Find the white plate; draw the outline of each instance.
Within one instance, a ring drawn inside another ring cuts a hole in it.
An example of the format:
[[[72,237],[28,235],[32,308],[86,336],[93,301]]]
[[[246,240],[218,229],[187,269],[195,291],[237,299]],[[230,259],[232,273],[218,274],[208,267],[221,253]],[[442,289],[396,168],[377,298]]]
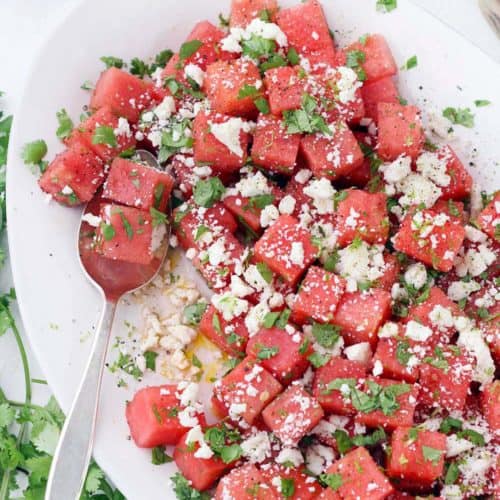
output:
[[[81,3],[47,40],[34,64],[14,124],[11,140],[8,174],[8,209],[10,253],[19,303],[25,327],[41,366],[53,391],[64,409],[69,407],[86,361],[91,341],[82,341],[95,327],[101,307],[98,295],[83,277],[78,264],[75,240],[80,210],[60,207],[55,203],[46,204],[35,178],[20,160],[22,144],[42,137],[47,141],[51,157],[62,148],[55,136],[57,110],[64,106],[75,120],[89,97],[79,86],[87,79],[96,80],[102,67],[98,57],[113,54],[128,60],[135,56],[146,57],[168,47],[177,49],[195,22],[206,18],[216,22],[219,11],[228,12],[229,0],[214,2],[195,0],[88,0]],[[323,0],[325,10],[341,44],[368,32],[381,32],[388,38],[397,60],[401,64],[414,54],[418,55],[419,67],[400,75],[401,95],[427,109],[432,102],[439,109],[449,106],[470,106],[476,114],[476,127],[472,130],[460,129],[461,140],[454,145],[464,162],[474,161],[473,175],[490,190],[499,187],[499,169],[495,161],[499,156],[498,133],[500,129],[499,96],[500,68],[483,53],[448,27],[407,1],[400,0],[398,10],[386,15],[375,13],[375,0],[359,2],[353,10],[353,0]],[[115,377],[106,373],[94,456],[129,500],[173,498],[167,479],[175,469],[172,464],[159,467],[151,465],[149,452],[139,450],[126,438],[128,433],[124,417],[124,403],[132,394],[131,390],[117,389]],[[473,104],[475,99],[489,99],[494,105],[475,110]],[[285,0],[282,5],[292,5],[300,0]]]

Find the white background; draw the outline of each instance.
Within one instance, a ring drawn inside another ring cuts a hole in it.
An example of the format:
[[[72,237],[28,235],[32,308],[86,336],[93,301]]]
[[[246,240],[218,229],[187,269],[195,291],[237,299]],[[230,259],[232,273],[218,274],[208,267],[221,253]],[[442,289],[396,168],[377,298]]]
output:
[[[41,41],[56,23],[60,21],[75,2],[74,0],[0,0],[0,88],[6,95],[0,99],[0,108],[15,115],[16,106],[21,96],[25,75],[27,75],[30,63],[36,55],[37,48]],[[459,32],[493,58],[496,62],[500,64],[500,40],[493,33],[479,11],[476,0],[414,0],[414,2],[432,13]],[[8,397],[19,400],[23,398],[23,381],[21,365],[13,337],[8,334],[0,338],[0,385],[6,392]],[[7,268],[0,273],[0,291],[6,291],[11,285],[11,278]],[[43,402],[47,399],[48,390],[42,386],[35,386],[35,400]],[[31,354],[30,363],[33,377],[44,378]],[[85,40],[67,40],[67,57],[72,58],[72,45],[85,43]],[[375,0],[352,0],[366,4],[366,8],[374,8]]]

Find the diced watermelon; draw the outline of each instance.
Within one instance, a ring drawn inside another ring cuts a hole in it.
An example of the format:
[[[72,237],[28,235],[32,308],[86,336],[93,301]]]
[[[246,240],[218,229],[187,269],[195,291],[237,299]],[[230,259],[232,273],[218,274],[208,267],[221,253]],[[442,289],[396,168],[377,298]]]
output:
[[[445,146],[437,152],[438,157],[446,162],[447,165],[446,172],[450,177],[450,185],[442,187],[443,194],[441,195],[441,199],[446,200],[462,200],[470,195],[473,182],[472,176],[467,171],[463,164],[450,146]]]
[[[366,367],[360,362],[344,359],[337,357],[333,357],[328,363],[316,370],[313,385],[313,394],[318,400],[323,408],[326,412],[344,415],[353,415],[355,410],[351,403],[342,393],[340,389],[332,389],[329,384],[338,379],[355,379],[360,386],[362,381],[366,376]]]
[[[459,201],[449,200],[444,200],[440,199],[434,204],[433,209],[437,212],[443,212],[452,217],[456,217],[464,222],[467,222],[467,217],[465,217],[465,212],[464,203]]]
[[[120,158],[115,158],[112,163],[110,168],[108,177],[104,187],[103,196],[113,201],[130,206],[134,206],[141,209],[148,210],[152,207],[162,212],[166,210],[168,201],[173,187],[174,181],[171,175],[163,171],[157,170],[139,163]]]
[[[214,500],[225,500],[229,499],[248,500],[277,500],[280,498],[274,494],[270,487],[265,481],[262,475],[256,467],[252,464],[246,464],[233,470],[221,479],[215,492]]]
[[[436,407],[450,411],[455,410],[460,411],[464,408],[473,373],[474,359],[457,346],[445,346],[443,347],[435,347],[434,352],[429,356],[424,357],[420,370],[419,382],[421,386],[420,397],[420,403],[429,407]]]
[[[262,12],[267,11],[271,18],[271,20],[278,9],[277,0],[232,0],[230,18],[230,27],[239,27],[244,28],[254,19],[259,19]]]
[[[175,445],[179,440],[189,429],[181,424],[178,414],[186,408],[181,403],[176,395],[177,385],[161,385],[163,386],[148,387],[138,390],[131,401],[126,404],[126,417],[130,430],[131,435],[136,445],[143,448],[150,448],[162,445]],[[206,426],[204,415],[195,411],[193,415],[198,421],[198,425]]]
[[[369,342],[374,349],[377,341],[377,332],[379,328],[391,315],[391,294],[383,289],[373,288],[366,292],[350,292],[344,294],[337,308],[335,315],[334,322],[342,328],[342,335],[347,345],[350,345],[361,342]]]
[[[263,235],[256,243],[254,249],[254,254],[257,260],[266,263],[270,269],[283,277],[286,282],[292,285],[296,284],[300,277],[308,266],[316,259],[318,248],[312,243],[310,233],[300,226],[298,220],[290,216],[285,215],[281,215],[273,225],[267,229]]]
[[[109,106],[104,106],[97,111],[74,129],[67,143],[70,148],[73,144],[84,143],[105,161],[109,161],[123,151],[135,147],[136,142],[132,133],[120,133],[118,128],[119,120]],[[99,142],[99,132],[103,131],[99,127],[106,127],[105,132],[108,128],[113,130],[111,140],[114,140],[115,144],[108,142]]]
[[[432,335],[425,340],[426,347],[431,349],[438,344],[448,344],[455,332],[454,322],[443,322],[444,315],[454,317],[462,316],[462,313],[458,306],[438,287],[435,286],[430,289],[428,298],[421,303],[411,306],[408,311],[408,315],[403,319],[403,323],[407,323],[411,321],[415,321],[432,329]]]
[[[342,458],[331,465],[326,471],[326,476],[334,476],[339,481],[332,481],[333,484],[337,483],[340,485],[335,490],[342,499],[357,499],[384,500],[393,490],[392,485],[379,468],[365,448],[359,447],[349,452]]]
[[[152,217],[149,212],[130,207],[113,204],[102,204],[100,214],[102,222],[97,229],[97,246],[96,250],[104,256],[111,259],[146,265],[154,259],[154,230]]]
[[[233,56],[219,49],[219,43],[225,35],[223,31],[218,28],[208,21],[201,21],[196,24],[186,40],[187,42],[196,40],[202,42],[202,45],[188,57],[184,60],[180,61],[179,54],[175,54],[166,65],[161,75],[162,80],[169,76],[174,76],[179,82],[187,83],[186,76],[184,72],[185,66],[192,64],[198,66],[201,70],[205,71],[209,65],[218,60],[232,58]]]
[[[342,497],[339,496],[337,492],[332,489],[328,487],[323,490],[316,498],[318,500],[341,500]]]
[[[180,471],[196,490],[203,491],[211,488],[220,477],[232,468],[232,465],[224,463],[222,459],[216,455],[209,458],[205,458],[197,457],[196,454],[200,447],[199,443],[193,441],[189,441],[191,432],[187,432],[180,440],[177,444],[174,450],[173,457],[176,465]]]
[[[103,163],[86,144],[75,141],[72,146],[56,156],[38,181],[40,188],[62,204],[73,206],[90,201],[97,190],[105,179]]]
[[[267,115],[260,115],[258,119],[256,129],[254,134],[251,155],[254,163],[263,167],[272,172],[287,175],[291,175],[295,167],[300,144],[300,134],[288,134],[280,119]]]
[[[225,352],[233,356],[240,356],[244,353],[246,344],[249,334],[244,322],[244,317],[240,316],[235,318],[229,322],[224,320],[223,316],[217,311],[213,305],[210,305],[205,312],[201,320],[199,327],[201,333],[203,334],[218,347]]]
[[[212,401],[217,412],[226,415],[236,422],[241,419],[250,426],[260,414],[266,405],[275,398],[277,394],[283,389],[280,383],[252,357],[247,357],[233,370],[214,385],[214,393]]]
[[[500,237],[499,232],[500,234],[500,192],[498,192],[491,201],[478,216],[478,223],[482,230],[488,234],[493,240],[499,241]]]
[[[369,377],[367,382],[365,382],[364,392],[373,397],[374,395],[370,389],[369,382],[373,382],[384,388],[389,386],[398,385],[407,392],[400,394],[395,397],[395,406],[385,409],[385,413],[380,409],[369,411],[359,411],[355,418],[356,422],[371,428],[383,427],[384,429],[393,430],[399,426],[412,426],[414,415],[419,393],[419,386],[415,384],[407,384],[392,380],[373,377]]]
[[[131,123],[136,123],[141,113],[150,107],[153,102],[153,85],[131,74],[114,67],[111,67],[102,73],[94,89],[90,104],[90,108],[96,110],[106,106],[119,116],[125,117]]]
[[[376,350],[373,360],[373,364],[379,362],[383,370],[381,376],[398,380],[403,380],[410,383],[416,382],[418,375],[418,366],[419,362],[417,357],[412,352],[412,347],[417,344],[410,339],[399,337],[393,337],[389,338],[379,338]]]
[[[296,446],[300,440],[314,428],[322,418],[324,413],[318,401],[313,397],[308,394],[300,383],[293,383],[264,409],[262,414],[264,421],[269,428],[281,441],[286,446]]]
[[[312,481],[310,476],[307,475],[295,468],[287,467],[274,463],[267,463],[260,466],[261,474],[276,496],[281,499],[304,500],[310,500],[316,498],[321,489],[321,487],[317,481]]]
[[[374,284],[375,287],[380,288],[387,291],[391,291],[392,287],[398,280],[399,275],[401,267],[397,258],[394,254],[384,253],[384,262],[385,264],[383,270],[384,273],[382,277],[378,278]]]
[[[446,436],[440,432],[428,431],[414,427],[397,427],[392,435],[391,444],[392,450],[390,456],[387,470],[389,477],[403,479],[408,482],[412,482],[420,486],[429,486],[438,478],[442,475],[444,468],[444,460],[446,453]]]
[[[197,114],[193,124],[194,148],[194,158],[197,163],[203,163],[212,164],[222,172],[232,172],[237,170],[243,166],[247,158],[247,150],[250,138],[248,132],[245,132],[246,128],[246,123],[241,119],[218,114],[203,112]],[[227,124],[223,136],[236,136],[236,144],[239,136],[239,145],[231,145],[231,149],[225,144],[218,140],[216,136],[212,133],[212,126],[214,125]]]
[[[365,116],[371,119],[376,123],[378,123],[378,103],[399,103],[399,93],[392,77],[388,76],[371,82],[366,82],[361,89],[361,92],[364,103],[365,111]]]
[[[398,232],[394,238],[394,246],[398,251],[403,252],[439,271],[448,272],[453,266],[453,262],[463,242],[465,235],[465,231],[460,220],[428,209],[410,213],[403,219]]]
[[[500,380],[496,380],[485,386],[481,395],[481,402],[482,412],[491,430],[498,433],[500,430]]]
[[[292,307],[292,320],[299,324],[303,324],[309,320],[311,320],[322,323],[327,323],[332,321],[338,304],[345,288],[345,280],[336,275],[316,266],[311,266],[308,271],[301,285]]]
[[[356,189],[343,191],[344,197],[338,204],[336,215],[336,219],[337,223],[336,228],[339,233],[337,243],[341,246],[347,246],[357,237],[358,237],[370,244],[385,244],[389,235],[389,220],[387,210],[387,196],[383,193],[369,193],[365,191]]]
[[[287,384],[303,375],[309,365],[307,358],[311,351],[304,343],[304,334],[289,327],[287,330],[274,327],[276,328],[262,329],[250,338],[246,350],[247,355],[259,358],[262,366],[266,369],[283,384]]]
[[[265,85],[268,92],[268,97],[271,113],[276,116],[280,116],[283,111],[297,109],[301,108],[303,95],[308,91],[308,80],[300,76],[297,68],[286,66],[267,70],[265,74]]]
[[[364,53],[364,61],[358,59],[360,65],[366,76],[366,81],[369,82],[392,76],[397,74],[398,69],[390,48],[383,36],[379,34],[373,34],[365,37],[361,40],[354,43],[344,49],[344,51],[347,56],[354,51],[358,51]]]
[[[209,65],[206,71],[204,85],[211,108],[213,112],[229,115],[238,116],[255,116],[257,112],[254,102],[255,96],[251,95],[242,97],[240,94],[246,87],[250,86],[256,89],[261,88],[262,84],[258,67],[251,61],[241,59],[231,60],[233,61],[218,61]]]
[[[360,166],[364,160],[364,156],[355,137],[346,124],[341,121],[332,126],[333,132],[331,137],[327,137],[322,134],[313,134],[303,137],[301,143],[301,150],[310,168],[316,177],[325,177],[329,179],[334,180],[351,172]]]
[[[406,106],[396,103],[390,103],[380,102],[377,107],[378,117],[378,153],[381,158],[388,161],[396,160],[401,155],[406,155],[414,159],[420,154],[424,143],[424,136],[419,109],[414,106]]]
[[[277,17],[277,23],[287,37],[289,46],[295,48],[298,53],[309,61],[312,72],[323,72],[326,68],[334,65],[335,55],[335,50],[327,22],[320,3],[316,0],[307,0],[307,1],[289,8],[279,11]]]

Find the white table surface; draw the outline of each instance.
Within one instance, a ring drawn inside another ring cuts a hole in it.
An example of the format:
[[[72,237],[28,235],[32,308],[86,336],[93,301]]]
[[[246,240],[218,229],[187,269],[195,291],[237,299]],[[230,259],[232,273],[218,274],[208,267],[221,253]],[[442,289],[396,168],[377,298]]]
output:
[[[28,71],[30,63],[35,56],[40,43],[55,24],[60,21],[77,0],[0,0],[0,88],[6,95],[0,100],[0,108],[15,115],[16,106],[20,99],[24,81]],[[500,40],[491,30],[479,11],[476,0],[412,0],[417,4],[430,12],[452,27],[479,47],[498,63],[500,63]],[[16,346],[12,335],[8,334],[0,338],[0,385],[12,399],[23,399],[23,384],[22,369]],[[0,272],[0,291],[6,290],[13,284],[8,267]],[[34,398],[42,403],[47,399],[48,388],[36,385],[34,389]],[[33,355],[29,352],[32,376],[36,378],[44,378]],[[83,43],[78,40],[69,40],[68,45],[68,57],[71,57],[71,43]],[[375,0],[355,0],[371,5],[375,6]],[[29,344],[25,339],[25,345],[29,351]],[[20,319],[18,323],[22,329]]]

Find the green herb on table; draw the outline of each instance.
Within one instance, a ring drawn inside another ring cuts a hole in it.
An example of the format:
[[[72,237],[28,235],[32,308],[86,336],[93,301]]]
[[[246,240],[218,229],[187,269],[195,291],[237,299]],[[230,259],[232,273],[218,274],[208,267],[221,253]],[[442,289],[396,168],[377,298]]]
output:
[[[21,156],[25,164],[33,166],[38,166],[40,173],[42,173],[46,170],[47,166],[47,162],[43,160],[46,155],[48,150],[46,142],[43,140],[36,140],[29,143],[25,144],[22,150]]]
[[[418,63],[418,59],[416,55],[410,57],[401,68],[403,70],[409,70],[414,68],[417,67]]]
[[[463,126],[467,128],[471,128],[474,127],[474,115],[469,108],[458,108],[448,107],[443,110],[442,115],[449,120],[454,124]]]
[[[112,56],[102,56],[100,59],[105,65],[107,69],[114,67],[115,68],[121,69],[126,65],[123,59]]]
[[[476,107],[485,107],[490,105],[491,103],[491,101],[487,100],[475,100],[474,103]]]
[[[379,12],[386,13],[391,12],[391,11],[396,9],[398,5],[397,4],[397,0],[377,0],[376,5],[376,10]]]

